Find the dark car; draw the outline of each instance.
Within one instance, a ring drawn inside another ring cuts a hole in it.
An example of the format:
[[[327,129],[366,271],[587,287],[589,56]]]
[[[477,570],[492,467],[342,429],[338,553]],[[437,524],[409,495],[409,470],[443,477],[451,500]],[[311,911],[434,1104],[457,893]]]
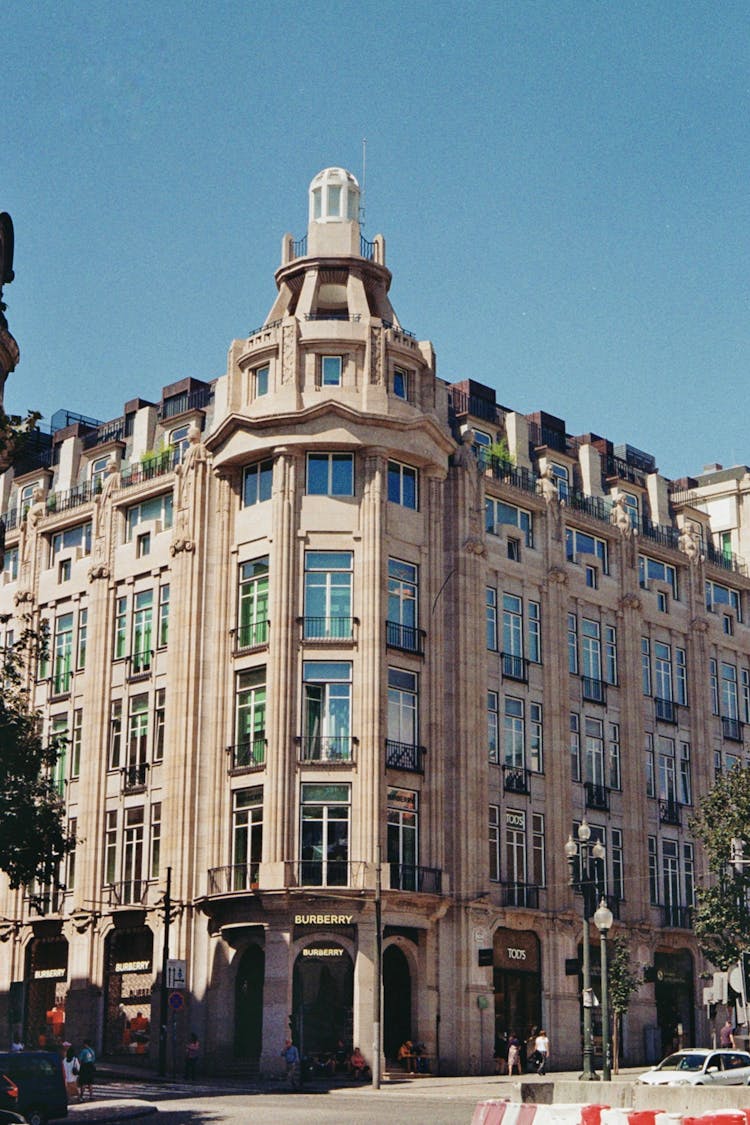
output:
[[[18,1093],[18,1088],[14,1081],[6,1075],[0,1073],[0,1106],[13,1106],[17,1105]],[[13,1125],[13,1123],[23,1123],[24,1119],[16,1112],[12,1109],[0,1108],[0,1125]]]
[[[17,1097],[6,1100],[4,1088],[0,1087],[0,1108],[17,1111],[30,1125],[45,1125],[50,1118],[66,1117],[68,1112],[67,1100],[61,1059],[58,1053],[43,1051],[25,1051],[16,1053],[0,1052],[0,1074],[7,1076],[18,1089]]]

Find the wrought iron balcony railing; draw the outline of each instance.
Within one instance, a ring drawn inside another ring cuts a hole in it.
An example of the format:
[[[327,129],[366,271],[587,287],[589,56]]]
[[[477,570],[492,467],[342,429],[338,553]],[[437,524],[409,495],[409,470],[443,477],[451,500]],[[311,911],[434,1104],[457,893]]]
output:
[[[654,697],[655,714],[656,720],[673,724],[677,723],[677,711],[675,703],[671,700],[658,697]]]
[[[386,620],[386,642],[387,646],[400,649],[420,656],[424,654],[424,642],[426,635],[425,631],[417,628]]]
[[[502,674],[504,679],[511,679],[528,684],[528,671],[530,661],[524,657],[509,653],[501,652],[502,668]]]
[[[722,732],[724,739],[732,741],[743,742],[743,724],[739,719],[730,717],[722,716]]]
[[[300,761],[305,762],[340,763],[353,761],[353,744],[356,740],[350,736],[334,736],[321,735],[300,738]]]
[[[586,808],[605,811],[609,811],[609,788],[602,784],[588,781],[584,783],[586,804]]]
[[[128,880],[110,884],[105,888],[108,898],[108,905],[114,908],[128,906],[141,906],[146,904],[148,889],[148,881],[144,878],[136,878]]]
[[[661,823],[677,826],[681,824],[681,805],[674,798],[659,799],[659,817]]]
[[[510,882],[502,884],[502,904],[507,907],[538,909],[539,905],[539,885],[524,883]]]
[[[266,757],[267,740],[261,735],[252,739],[244,740],[239,743],[226,748],[230,760],[229,771],[261,768],[265,765]]]
[[[440,894],[442,885],[442,871],[438,869],[394,862],[390,862],[390,889],[409,891],[431,894]]]
[[[123,793],[130,793],[140,791],[146,788],[149,768],[149,764],[144,762],[126,766],[121,769],[122,781],[122,789]]]
[[[264,646],[268,643],[268,636],[270,624],[269,620],[260,620],[253,622],[241,625],[234,631],[236,648],[240,650]]]
[[[667,904],[662,907],[662,924],[666,928],[692,929],[692,909],[687,906],[682,906],[671,904]]]
[[[260,862],[250,862],[248,863],[231,865],[209,869],[208,874],[208,896],[226,894],[245,891],[258,890]]]
[[[606,685],[604,681],[600,679],[584,675],[581,676],[582,688],[582,698],[586,701],[602,704],[606,704]]]
[[[424,758],[426,751],[424,747],[386,739],[386,767],[417,773],[424,773]]]
[[[353,639],[353,626],[357,620],[350,616],[337,616],[331,617],[307,616],[302,619],[303,627],[303,636],[305,640],[311,640],[329,642],[345,641]]]
[[[502,767],[504,791],[519,794],[529,794],[529,782],[530,772],[527,768],[505,764]]]

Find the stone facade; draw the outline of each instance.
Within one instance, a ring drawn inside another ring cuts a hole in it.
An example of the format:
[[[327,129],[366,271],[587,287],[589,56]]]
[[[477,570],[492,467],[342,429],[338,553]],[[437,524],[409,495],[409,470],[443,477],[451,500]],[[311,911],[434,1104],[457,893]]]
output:
[[[51,885],[0,891],[0,1027],[7,1036],[19,1024],[27,1042],[92,1036],[102,1054],[155,1058],[161,1017],[164,926],[169,917],[169,957],[185,964],[186,980],[171,980],[166,1053],[197,1030],[208,1068],[276,1071],[290,1023],[304,1054],[324,1054],[341,1038],[373,1057],[379,916],[382,920],[383,1044],[389,1060],[404,1037],[420,1042],[445,1073],[491,1071],[495,1029],[548,1028],[556,1066],[579,1061],[581,900],[569,887],[564,841],[584,818],[606,848],[601,887],[644,975],[625,1023],[625,1058],[637,1062],[677,1040],[705,1041],[700,973],[706,970],[689,925],[700,857],[687,828],[691,805],[720,770],[742,760],[750,715],[750,584],[741,558],[750,481],[744,468],[673,483],[660,476],[652,457],[590,434],[573,438],[559,418],[507,411],[486,386],[437,380],[433,347],[402,328],[390,303],[384,239],[361,237],[357,180],[341,169],[328,169],[311,183],[308,240],[283,239],[275,302],[263,326],[230,346],[226,375],[211,383],[188,379],[164,389],[160,403],[131,399],[120,418],[101,425],[69,414],[51,438],[51,456],[0,476],[7,548],[0,592],[0,640],[17,639],[23,620],[49,623],[52,655],[32,688],[47,731],[69,739],[57,773],[79,846]]]

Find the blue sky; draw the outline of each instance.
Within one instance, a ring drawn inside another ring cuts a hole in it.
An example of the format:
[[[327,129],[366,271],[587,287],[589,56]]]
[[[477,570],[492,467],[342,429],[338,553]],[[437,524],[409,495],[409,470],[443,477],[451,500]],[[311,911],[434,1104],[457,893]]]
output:
[[[747,415],[750,84],[750,8],[746,3],[606,2],[417,2],[214,3],[5,0],[3,110],[0,128],[0,209],[11,212],[16,230],[16,281],[5,290],[10,326],[21,347],[22,361],[6,385],[6,410],[41,409],[47,418],[60,406],[108,421],[130,397],[158,398],[161,386],[189,375],[207,380],[224,373],[228,344],[262,322],[272,306],[282,233],[305,233],[308,181],[325,165],[340,164],[361,175],[361,138],[367,137],[366,234],[385,234],[393,302],[403,325],[436,346],[439,376],[451,381],[469,377],[495,386],[500,403],[527,413],[541,408],[564,418],[571,433],[594,432],[654,453],[662,472],[673,477],[699,471],[706,462],[748,463]]]

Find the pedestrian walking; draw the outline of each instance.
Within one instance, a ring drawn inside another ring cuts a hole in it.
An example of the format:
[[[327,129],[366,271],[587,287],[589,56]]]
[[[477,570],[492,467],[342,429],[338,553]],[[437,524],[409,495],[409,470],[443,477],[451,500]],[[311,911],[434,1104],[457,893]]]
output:
[[[286,1077],[290,1089],[296,1089],[299,1085],[300,1059],[298,1048],[290,1039],[286,1039],[284,1048],[281,1053],[286,1063]]]
[[[534,1049],[536,1068],[537,1074],[544,1075],[546,1071],[550,1047],[549,1040],[544,1029],[541,1028],[534,1041]]]
[[[185,1049],[185,1080],[191,1081],[196,1079],[198,1057],[200,1052],[200,1043],[196,1033],[192,1032]]]
[[[512,1077],[515,1067],[519,1076],[522,1076],[522,1068],[521,1059],[520,1042],[515,1032],[512,1032],[509,1040],[507,1061],[508,1065],[508,1076]]]
[[[79,1072],[77,1077],[79,1094],[79,1101],[83,1102],[85,1089],[88,1088],[89,1096],[89,1100],[93,1100],[93,1083],[95,1075],[95,1069],[96,1055],[89,1039],[84,1039],[82,1048],[79,1054]]]
[[[72,1044],[62,1044],[67,1047],[66,1053],[62,1063],[67,1097],[69,1102],[73,1102],[78,1096],[78,1078],[80,1070],[80,1062],[74,1051]]]

